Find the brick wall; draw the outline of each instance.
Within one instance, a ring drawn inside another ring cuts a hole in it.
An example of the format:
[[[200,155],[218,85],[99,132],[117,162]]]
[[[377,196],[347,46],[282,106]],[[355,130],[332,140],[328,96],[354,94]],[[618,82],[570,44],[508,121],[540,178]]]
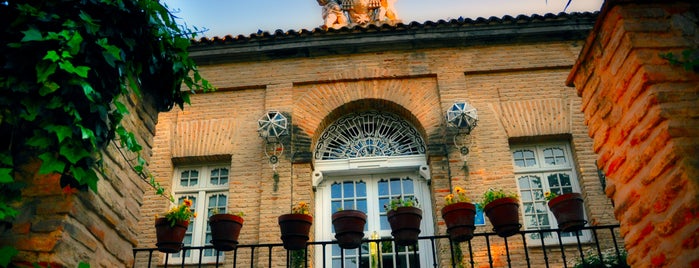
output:
[[[22,200],[14,205],[19,208],[20,214],[14,221],[12,231],[3,233],[0,237],[0,246],[11,245],[18,249],[19,253],[13,260],[14,265],[30,267],[35,263],[53,267],[77,267],[78,263],[85,262],[95,267],[129,267],[134,264],[132,249],[136,244],[140,233],[137,225],[141,217],[139,209],[143,203],[143,193],[152,190],[130,167],[127,159],[136,159],[134,155],[112,143],[102,152],[103,170],[97,185],[97,193],[88,190],[70,194],[63,192],[60,183],[60,174],[38,175],[39,162],[26,165],[23,171],[15,180],[27,183],[27,187],[22,190]],[[144,147],[143,156],[148,162],[151,154],[150,146],[154,133],[157,112],[152,106],[148,94],[142,102],[132,95],[123,101],[132,112],[121,121],[125,127],[137,134],[137,138]]]
[[[169,186],[172,182],[172,159],[176,144],[202,143],[201,148],[218,148],[224,141],[174,134],[179,125],[191,121],[233,121],[236,127],[203,130],[201,125],[191,124],[191,132],[210,137],[206,132],[229,131],[232,135],[231,159],[232,196],[236,201],[228,204],[233,210],[242,209],[246,215],[240,243],[280,243],[277,216],[290,210],[291,203],[310,200],[313,212],[314,193],[311,184],[312,163],[309,153],[313,152],[314,143],[325,128],[344,113],[364,109],[381,109],[396,113],[412,123],[423,136],[429,149],[428,158],[432,180],[430,187],[432,201],[422,205],[432,207],[436,234],[446,234],[446,229],[439,213],[445,197],[455,185],[468,189],[471,198],[475,200],[489,187],[516,189],[509,144],[510,139],[537,136],[558,136],[570,140],[577,163],[576,169],[586,200],[588,216],[594,224],[614,224],[611,204],[604,194],[597,176],[592,143],[580,112],[581,100],[563,83],[583,42],[543,42],[529,43],[385,52],[206,65],[199,66],[202,72],[220,91],[192,96],[192,107],[161,114],[156,129],[152,167],[162,185]],[[272,170],[262,150],[263,142],[256,134],[256,121],[267,110],[278,110],[287,114],[292,124],[292,133],[279,164],[276,168],[280,175],[279,190],[273,191]],[[480,124],[471,135],[472,145],[466,170],[462,157],[445,127],[444,112],[456,101],[469,101],[479,110]],[[167,202],[151,196],[144,201],[139,247],[154,247],[153,215],[166,211]],[[274,260],[284,260],[286,252],[274,251]],[[491,246],[504,248],[504,240],[491,241]],[[487,263],[487,254],[479,252],[480,264]],[[260,252],[257,261],[266,261],[267,252]],[[195,150],[191,156],[202,154],[207,150]],[[489,231],[492,227],[479,227],[477,231]],[[496,257],[496,264],[506,261],[501,257]],[[446,265],[449,260],[441,257],[440,263]],[[447,245],[440,245],[440,252],[445,252]],[[275,267],[283,267],[282,263],[275,263]]]
[[[629,263],[635,267],[699,267],[699,184],[697,180],[699,173],[699,132],[697,128],[699,124],[699,74],[673,65],[658,55],[672,51],[677,55],[687,48],[695,50],[699,47],[698,4],[690,1],[668,1],[660,3],[653,1],[607,1],[600,18],[569,78],[582,98],[582,108],[590,136],[594,138],[593,149],[599,154],[598,161],[608,175],[606,194],[616,202],[615,216],[621,223],[621,231],[629,252]]]

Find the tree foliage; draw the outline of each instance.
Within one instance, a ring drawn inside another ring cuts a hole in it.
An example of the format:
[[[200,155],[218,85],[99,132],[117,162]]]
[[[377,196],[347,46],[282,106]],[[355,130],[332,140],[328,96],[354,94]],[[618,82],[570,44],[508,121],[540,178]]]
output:
[[[210,90],[212,86],[201,77],[187,50],[196,33],[177,24],[167,7],[155,0],[0,0],[0,47],[0,87],[2,91],[0,95],[0,221],[17,213],[6,204],[12,200],[4,196],[16,198],[18,183],[13,179],[22,165],[40,158],[42,163],[39,172],[43,174],[56,172],[76,183],[95,190],[101,165],[101,151],[113,140],[118,139],[122,146],[139,155],[133,168],[144,176],[144,162],[139,153],[141,148],[135,136],[121,125],[122,118],[129,113],[127,105],[119,100],[152,96],[159,111],[169,110],[176,104],[181,107],[189,101],[188,95],[195,90]],[[180,90],[183,83],[190,91]]]

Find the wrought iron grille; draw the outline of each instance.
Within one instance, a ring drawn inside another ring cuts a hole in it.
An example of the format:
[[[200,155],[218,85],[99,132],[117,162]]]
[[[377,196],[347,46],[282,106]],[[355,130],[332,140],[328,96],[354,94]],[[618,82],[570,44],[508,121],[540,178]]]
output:
[[[601,226],[584,227],[584,231],[589,229],[593,237],[589,242],[582,242],[578,238],[577,243],[563,244],[561,240],[556,244],[545,243],[543,237],[548,233],[561,233],[558,229],[520,231],[509,238],[502,238],[493,233],[476,233],[472,240],[460,244],[451,244],[447,235],[420,237],[420,240],[427,240],[432,247],[419,250],[425,254],[432,254],[432,267],[480,267],[486,265],[493,267],[602,267],[606,264],[617,263],[625,263],[625,252],[618,239],[619,225],[606,225]],[[199,256],[199,263],[188,263],[168,264],[170,254],[159,253],[155,248],[138,248],[133,250],[135,261],[134,267],[271,267],[285,261],[287,267],[293,267],[294,253],[283,250],[282,244],[259,244],[255,245],[239,245],[236,250],[225,253],[226,262],[219,261],[202,263],[202,252],[213,247],[184,247],[183,251],[189,251],[195,256]],[[310,250],[316,247],[324,249],[333,245],[335,241],[309,242],[307,249],[300,251],[300,259],[296,259],[301,267],[378,267],[382,268],[399,267],[418,267],[417,258],[406,258],[407,261],[399,263],[378,262],[373,266],[367,262],[343,262],[338,266],[324,260],[320,266],[312,265]],[[351,253],[351,255],[359,255],[361,259],[369,259],[372,253],[361,248],[368,248],[363,246]],[[542,239],[537,243],[527,243],[526,235],[537,232]],[[387,243],[395,246],[391,239],[363,240],[363,244]],[[317,250],[314,257],[326,260],[325,250]],[[455,261],[461,256],[463,266],[459,266]],[[408,254],[419,254],[413,247]],[[348,250],[342,250],[343,259]],[[382,247],[377,247],[381,255]],[[282,261],[274,258],[283,257]],[[599,258],[594,256],[605,256],[605,258]],[[283,254],[274,254],[281,251]],[[441,254],[439,248],[443,249]]]
[[[357,114],[349,114],[339,119],[326,129],[320,138],[316,146],[315,159],[322,160],[332,160],[364,157],[417,155],[425,153],[425,145],[419,134],[411,124],[396,115],[384,112],[371,111]]]

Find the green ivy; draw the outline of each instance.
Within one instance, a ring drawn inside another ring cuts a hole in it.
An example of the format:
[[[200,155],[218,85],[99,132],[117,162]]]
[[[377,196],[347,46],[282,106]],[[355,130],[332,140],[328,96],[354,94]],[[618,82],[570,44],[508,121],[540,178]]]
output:
[[[685,70],[690,71],[699,72],[699,49],[688,49],[684,51],[678,56],[672,53],[660,54],[660,57],[669,61],[673,65],[681,65]]]
[[[110,142],[117,141],[121,147],[136,155],[131,167],[155,188],[158,194],[164,195],[165,191],[144,168],[146,163],[140,154],[142,148],[133,132],[127,131],[121,122],[129,112],[125,102],[150,96],[159,111],[166,111],[177,105],[182,109],[184,103],[189,103],[189,94],[199,90],[207,91],[213,89],[209,82],[201,77],[195,64],[188,54],[189,41],[196,37],[196,31],[179,26],[166,6],[154,0],[8,0],[0,2],[1,59],[0,64],[0,193],[0,221],[12,219],[18,212],[8,204],[18,198],[22,185],[14,180],[22,165],[41,159],[40,174],[59,173],[68,184],[97,190],[97,182],[102,171],[102,151]],[[180,90],[183,83],[189,91]]]

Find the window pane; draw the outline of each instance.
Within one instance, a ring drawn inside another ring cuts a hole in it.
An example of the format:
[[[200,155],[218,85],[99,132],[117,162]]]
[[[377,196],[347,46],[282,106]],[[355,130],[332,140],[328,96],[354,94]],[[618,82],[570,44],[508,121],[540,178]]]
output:
[[[401,180],[397,178],[392,178],[390,181],[390,190],[391,195],[395,196],[402,195],[401,182]]]
[[[528,177],[522,177],[518,179],[520,188],[527,189],[531,188],[530,187],[529,181]]]
[[[403,182],[403,186],[404,190],[403,194],[407,195],[408,194],[413,194],[413,196],[415,192],[414,187],[414,183],[412,179],[404,179]]]
[[[185,187],[196,186],[198,183],[198,178],[199,172],[196,170],[186,170],[181,172],[180,179],[180,185]]]
[[[337,198],[341,198],[341,193],[342,195],[341,189],[342,185],[339,183],[333,183],[331,186],[331,198],[335,199]]]
[[[343,190],[344,198],[349,198],[354,197],[354,183],[349,181],[343,183]]]
[[[210,183],[213,185],[224,185],[228,183],[228,170],[224,168],[220,168],[216,169],[213,169],[211,172],[210,179]]]
[[[357,196],[360,197],[366,197],[367,195],[366,184],[364,181],[360,181],[356,183],[357,192]]]
[[[378,183],[378,195],[381,196],[385,196],[389,194],[388,183],[386,180],[380,180]]]
[[[564,152],[565,151],[561,148],[557,147],[553,147],[551,148],[547,148],[543,150],[545,163],[549,165],[561,165],[566,164],[566,160]]]

